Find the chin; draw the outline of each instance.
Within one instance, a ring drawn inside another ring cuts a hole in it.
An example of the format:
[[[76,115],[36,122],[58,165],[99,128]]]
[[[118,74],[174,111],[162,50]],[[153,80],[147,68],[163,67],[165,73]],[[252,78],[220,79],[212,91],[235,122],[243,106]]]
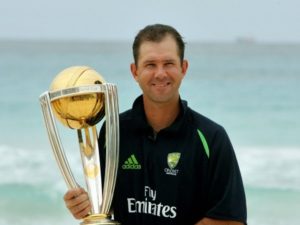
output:
[[[149,98],[152,102],[159,103],[168,103],[173,101],[174,100],[174,96],[163,95],[159,96],[155,95],[157,96],[150,96],[150,98]]]

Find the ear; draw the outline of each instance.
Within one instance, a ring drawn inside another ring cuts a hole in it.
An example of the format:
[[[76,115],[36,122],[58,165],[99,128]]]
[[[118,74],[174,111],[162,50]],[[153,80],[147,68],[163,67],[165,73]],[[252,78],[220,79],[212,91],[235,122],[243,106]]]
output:
[[[182,65],[182,73],[184,77],[188,69],[188,61],[187,60],[183,60]]]
[[[135,63],[131,63],[130,66],[131,73],[134,79],[137,81],[138,77],[137,72],[137,67]]]

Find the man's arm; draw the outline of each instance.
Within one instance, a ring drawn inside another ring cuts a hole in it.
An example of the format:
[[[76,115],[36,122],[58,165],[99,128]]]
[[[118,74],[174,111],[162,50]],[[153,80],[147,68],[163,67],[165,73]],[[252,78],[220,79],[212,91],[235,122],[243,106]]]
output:
[[[195,225],[243,225],[243,223],[235,221],[228,221],[222,220],[218,220],[207,218],[203,218],[203,219],[196,223]]]

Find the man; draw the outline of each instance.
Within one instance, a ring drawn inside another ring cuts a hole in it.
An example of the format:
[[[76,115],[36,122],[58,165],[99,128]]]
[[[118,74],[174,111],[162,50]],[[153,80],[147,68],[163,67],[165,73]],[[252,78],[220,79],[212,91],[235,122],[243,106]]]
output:
[[[246,224],[246,205],[244,189],[237,161],[230,141],[224,129],[219,125],[189,108],[186,102],[180,99],[179,88],[188,68],[188,61],[184,59],[184,43],[179,33],[172,27],[159,24],[147,26],[139,32],[134,41],[133,46],[134,63],[130,67],[132,75],[142,89],[143,94],[135,100],[132,109],[120,114],[120,155],[118,175],[113,204],[115,219],[125,225],[237,225]],[[67,192],[64,197],[67,206],[75,218],[81,218],[87,215],[90,209],[88,197],[84,189],[75,189]],[[103,156],[105,142],[102,130],[99,141],[100,152]]]

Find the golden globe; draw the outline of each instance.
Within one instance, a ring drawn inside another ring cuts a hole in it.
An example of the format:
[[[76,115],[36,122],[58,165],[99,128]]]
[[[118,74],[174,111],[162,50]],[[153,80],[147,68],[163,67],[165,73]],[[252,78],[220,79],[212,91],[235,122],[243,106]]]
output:
[[[89,93],[82,95],[74,95],[57,99],[51,102],[52,109],[57,119],[64,125],[70,128],[75,129],[80,129],[95,125],[102,119],[105,113],[104,110],[104,93]],[[65,69],[58,74],[54,79],[50,86],[49,91],[52,92],[68,88],[105,83],[104,78],[97,72],[89,67],[85,66],[74,66]]]

